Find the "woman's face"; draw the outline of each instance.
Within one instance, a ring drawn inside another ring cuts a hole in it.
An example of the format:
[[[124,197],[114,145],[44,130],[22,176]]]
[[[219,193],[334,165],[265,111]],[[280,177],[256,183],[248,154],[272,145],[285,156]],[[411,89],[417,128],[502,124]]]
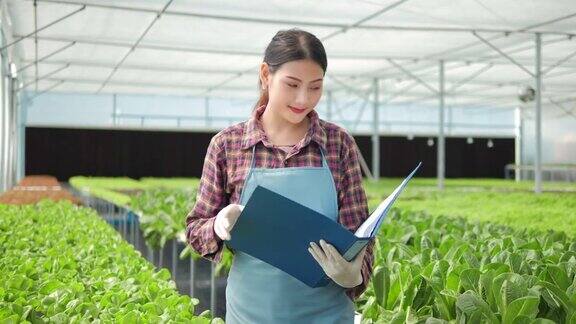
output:
[[[307,114],[315,108],[322,95],[323,78],[324,73],[321,67],[315,62],[309,59],[292,61],[283,64],[275,73],[270,74],[266,63],[262,63],[261,71],[260,75],[263,86],[268,88],[269,100],[267,109],[272,109],[274,113],[290,123],[297,124],[303,121]]]

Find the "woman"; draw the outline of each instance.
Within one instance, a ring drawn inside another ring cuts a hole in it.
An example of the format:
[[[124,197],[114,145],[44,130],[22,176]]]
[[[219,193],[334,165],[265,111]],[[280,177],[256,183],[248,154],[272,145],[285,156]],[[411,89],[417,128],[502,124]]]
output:
[[[321,97],[323,80],[328,65],[323,45],[313,34],[297,29],[278,31],[267,47],[259,75],[260,98],[249,120],[226,128],[212,138],[206,154],[196,205],[187,217],[187,236],[192,248],[205,258],[220,262],[224,241],[231,239],[230,233],[244,206],[255,188],[260,185],[290,198],[298,196],[298,202],[323,214],[354,232],[369,215],[354,139],[343,128],[320,119],[314,109]],[[362,250],[354,260],[347,263],[333,246],[321,241],[312,243],[309,252],[332,280],[326,287],[311,288],[277,268],[239,251],[235,252],[226,290],[226,323],[352,323],[354,316],[354,300],[365,290],[372,272],[372,243]],[[274,211],[270,211],[270,217],[274,217]]]

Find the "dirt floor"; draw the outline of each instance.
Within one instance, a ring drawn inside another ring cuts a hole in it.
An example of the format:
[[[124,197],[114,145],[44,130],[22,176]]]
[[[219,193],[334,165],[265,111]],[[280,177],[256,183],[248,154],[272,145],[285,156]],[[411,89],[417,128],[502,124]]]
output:
[[[10,190],[0,195],[0,204],[11,204],[15,205],[30,204],[36,203],[43,199],[49,199],[57,201],[62,200],[68,200],[78,205],[81,204],[80,200],[75,197],[68,191],[61,187],[57,179],[52,176],[43,175],[39,176],[28,176],[21,180],[18,184]]]

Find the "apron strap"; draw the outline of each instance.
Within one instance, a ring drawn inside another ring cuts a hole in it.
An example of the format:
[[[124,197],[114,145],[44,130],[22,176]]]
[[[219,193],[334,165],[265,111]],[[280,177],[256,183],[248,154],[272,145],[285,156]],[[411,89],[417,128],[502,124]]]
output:
[[[253,169],[255,165],[255,150],[258,143],[254,144],[253,147],[251,161],[251,169]]]
[[[319,144],[318,146],[319,148],[321,153],[322,161],[322,166],[325,168],[329,169],[328,165],[327,160],[325,157],[325,155],[321,146]]]

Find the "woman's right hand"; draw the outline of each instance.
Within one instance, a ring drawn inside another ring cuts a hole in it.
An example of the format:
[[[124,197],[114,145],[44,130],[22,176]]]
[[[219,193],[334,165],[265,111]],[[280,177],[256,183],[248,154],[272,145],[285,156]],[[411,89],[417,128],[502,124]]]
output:
[[[230,240],[231,236],[230,233],[242,211],[245,207],[243,205],[235,204],[230,204],[225,207],[217,214],[216,219],[214,225],[214,230],[217,235],[223,240]]]

